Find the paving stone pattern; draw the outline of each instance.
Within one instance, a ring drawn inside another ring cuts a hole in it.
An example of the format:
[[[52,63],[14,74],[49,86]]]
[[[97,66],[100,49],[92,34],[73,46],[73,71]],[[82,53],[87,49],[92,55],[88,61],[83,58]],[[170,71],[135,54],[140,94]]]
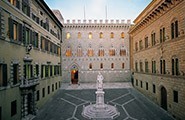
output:
[[[110,88],[112,89],[104,89],[105,93],[105,103],[111,104],[112,105],[116,105],[117,108],[121,115],[114,119],[116,120],[173,120],[173,118],[165,111],[150,101],[141,94],[137,92],[134,88],[120,88],[114,89]],[[34,119],[35,120],[88,120],[81,115],[84,104],[85,106],[91,103],[95,103],[95,97],[96,99],[95,93],[96,89],[80,89],[72,90],[60,89],[39,111],[37,115]]]

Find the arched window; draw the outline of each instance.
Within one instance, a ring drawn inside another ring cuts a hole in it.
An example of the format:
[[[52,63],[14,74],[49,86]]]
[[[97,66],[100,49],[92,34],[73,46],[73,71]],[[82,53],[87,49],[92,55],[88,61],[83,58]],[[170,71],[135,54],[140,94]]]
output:
[[[114,69],[114,63],[111,63],[111,69]]]
[[[124,32],[121,33],[121,38],[124,39],[125,35],[124,36]]]
[[[166,74],[166,61],[165,60],[161,58],[160,61],[160,74]]]
[[[99,38],[103,38],[103,33],[101,32],[100,31]]]
[[[98,56],[103,57],[104,55],[104,51],[103,46],[100,46],[98,53]]]
[[[89,68],[91,71],[92,67],[92,63],[89,64]]]
[[[79,45],[77,49],[77,57],[82,57],[83,55],[81,46]]]
[[[177,57],[173,57],[171,62],[172,66],[172,75],[179,75],[179,59]]]
[[[123,45],[122,45],[120,49],[120,56],[126,56],[126,51]]]
[[[70,46],[69,45],[67,49],[66,50],[66,54],[65,52],[66,57],[71,57],[72,55],[72,51]]]
[[[94,51],[91,47],[91,46],[90,44],[87,52],[87,56],[90,57],[94,56]]]
[[[171,39],[173,39],[178,37],[178,20],[173,20],[171,24]]]
[[[100,63],[100,69],[103,69],[103,63]]]
[[[70,39],[71,36],[69,32],[67,32],[66,35],[66,39]]]
[[[123,62],[122,64],[122,69],[126,68],[125,67],[125,64]]]
[[[88,37],[90,39],[92,39],[92,33],[90,31]]]
[[[140,68],[140,72],[143,72],[143,62],[141,60],[139,63]]]
[[[165,41],[165,30],[166,32],[165,27],[161,27],[160,30],[160,43],[166,42]]]
[[[78,32],[78,39],[81,39],[81,34],[82,33]]]
[[[151,41],[153,47],[156,43],[156,33],[153,31],[151,34]]]
[[[111,56],[115,56],[116,55],[115,48],[112,46],[109,50],[109,55]]]
[[[138,63],[139,62],[135,61],[135,71],[138,72]]]
[[[114,38],[114,33],[112,32],[111,31],[110,38]]]

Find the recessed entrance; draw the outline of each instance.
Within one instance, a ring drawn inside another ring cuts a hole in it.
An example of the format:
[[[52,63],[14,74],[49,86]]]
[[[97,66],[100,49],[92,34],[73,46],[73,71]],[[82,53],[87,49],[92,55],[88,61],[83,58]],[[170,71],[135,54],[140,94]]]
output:
[[[78,75],[79,77],[78,73],[78,69],[76,65],[73,65],[71,69],[71,83],[74,84],[78,84]]]
[[[166,110],[167,110],[167,92],[165,88],[163,86],[161,89],[161,107]]]
[[[30,92],[28,95],[28,100],[27,98],[28,103],[28,107],[27,105],[28,108],[27,107],[28,110],[28,114],[33,114],[33,107],[32,94]]]
[[[78,70],[71,70],[71,83],[74,84],[78,84]]]

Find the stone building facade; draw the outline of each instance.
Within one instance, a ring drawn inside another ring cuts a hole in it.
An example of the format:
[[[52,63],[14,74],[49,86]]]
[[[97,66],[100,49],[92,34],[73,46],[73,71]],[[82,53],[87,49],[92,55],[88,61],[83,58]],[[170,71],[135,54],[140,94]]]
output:
[[[0,120],[17,120],[26,118],[34,116],[36,112],[46,101],[49,98],[57,91],[60,86],[60,81],[62,80],[60,68],[61,64],[61,53],[60,49],[61,45],[62,29],[63,26],[46,4],[43,0],[1,0],[0,3]]]
[[[61,49],[62,49],[62,76],[63,82],[75,84],[86,82],[90,82],[91,83],[96,82],[96,77],[99,71],[105,76],[104,82],[118,82],[129,81],[130,75],[129,44],[129,38],[128,31],[131,25],[130,19],[126,22],[117,20],[116,21],[112,20],[108,21],[108,20],[102,21],[104,20],[82,20],[84,21],[78,20],[79,21],[72,20],[72,21],[68,20],[64,23],[63,34],[63,41]]]
[[[131,68],[134,73],[134,87],[164,109],[171,114],[178,120],[183,120],[185,117],[185,86],[185,53],[184,55],[185,49],[184,45],[185,43],[185,0],[153,0],[135,20],[134,22],[135,24],[133,28],[129,31],[131,40],[130,49],[131,57],[130,55],[131,63]]]

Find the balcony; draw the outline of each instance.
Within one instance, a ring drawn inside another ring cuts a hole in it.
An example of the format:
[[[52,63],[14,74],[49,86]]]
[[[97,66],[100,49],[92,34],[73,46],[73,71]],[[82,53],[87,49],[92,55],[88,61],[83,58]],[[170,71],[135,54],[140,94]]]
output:
[[[29,79],[23,79],[25,78],[21,79],[20,89],[21,88],[29,88],[35,86],[39,84],[39,77],[33,77]]]

